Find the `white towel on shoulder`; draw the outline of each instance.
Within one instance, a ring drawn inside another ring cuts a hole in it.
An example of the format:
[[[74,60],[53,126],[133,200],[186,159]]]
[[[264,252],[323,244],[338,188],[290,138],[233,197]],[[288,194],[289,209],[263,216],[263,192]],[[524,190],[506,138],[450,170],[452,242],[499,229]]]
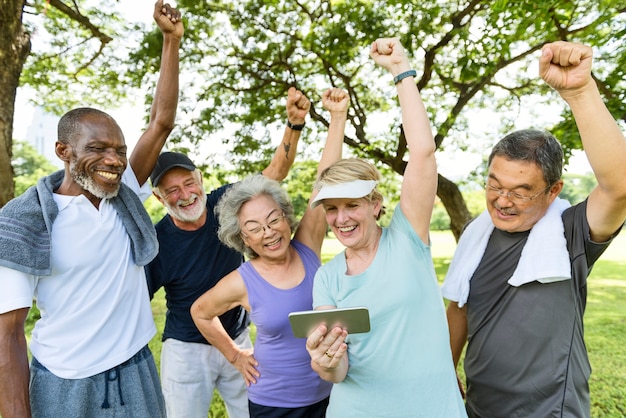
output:
[[[570,205],[568,201],[557,198],[550,206],[545,214],[532,228],[522,251],[519,262],[512,276],[507,282],[511,285],[517,287],[533,281],[547,283],[571,279],[571,267],[564,234],[564,228],[561,215]],[[443,296],[450,300],[458,302],[458,306],[462,307],[467,301],[470,285],[470,281],[481,260],[494,227],[489,212],[485,211],[468,225],[461,237],[441,289]]]

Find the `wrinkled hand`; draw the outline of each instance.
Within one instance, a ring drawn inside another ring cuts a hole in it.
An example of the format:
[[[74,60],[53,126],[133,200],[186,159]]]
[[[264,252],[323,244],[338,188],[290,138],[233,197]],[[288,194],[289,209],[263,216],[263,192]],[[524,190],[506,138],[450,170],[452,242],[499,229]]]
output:
[[[575,94],[577,90],[581,89],[594,80],[591,77],[592,57],[593,53],[591,48],[581,44],[559,41],[554,43],[546,44],[542,49],[542,54],[539,61],[539,74],[544,81],[561,94]]]
[[[260,374],[256,368],[259,365],[253,354],[253,348],[240,350],[232,363],[242,375],[244,379],[246,385],[248,388],[251,384],[255,384]]]
[[[346,331],[338,327],[334,327],[329,333],[325,325],[320,325],[307,339],[306,344],[306,348],[313,362],[322,368],[329,369],[337,368],[340,364],[342,358],[347,355],[347,344],[344,342],[348,335]]]
[[[157,0],[154,8],[153,17],[163,34],[170,34],[175,36],[180,39],[184,33],[184,28],[181,19],[181,12],[175,8],[174,8],[168,3],[164,4],[162,0]]]
[[[339,88],[330,88],[322,94],[322,106],[332,114],[337,113],[346,114],[347,112],[349,101],[349,96],[347,92]]]
[[[302,92],[298,90],[294,87],[290,87],[288,91],[287,102],[286,106],[288,121],[295,125],[303,124],[310,108],[310,101]]]
[[[394,77],[399,74],[410,69],[408,58],[403,47],[398,38],[379,38],[371,45],[370,52],[370,56],[377,64],[390,71]]]

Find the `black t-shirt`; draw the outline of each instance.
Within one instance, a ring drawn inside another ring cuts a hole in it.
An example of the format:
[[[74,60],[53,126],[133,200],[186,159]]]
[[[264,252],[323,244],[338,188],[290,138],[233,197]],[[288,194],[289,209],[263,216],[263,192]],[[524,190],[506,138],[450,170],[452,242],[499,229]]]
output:
[[[159,255],[145,268],[151,299],[155,292],[164,286],[167,309],[166,319],[162,339],[173,338],[185,342],[208,343],[195,326],[190,313],[190,307],[197,298],[212,287],[223,277],[239,267],[244,259],[240,253],[227,247],[220,242],[217,236],[218,222],[214,209],[219,199],[231,185],[226,185],[215,190],[207,195],[207,219],[203,227],[194,231],[184,231],[174,225],[168,214],[155,225],[159,244]],[[220,319],[230,337],[235,339],[250,323],[247,312],[240,306],[221,315]]]
[[[516,287],[507,283],[515,270],[529,232],[509,233],[495,229],[491,236],[484,255],[470,282],[470,291],[467,305],[468,345],[464,363],[467,379],[467,400],[470,416],[511,418],[581,417],[590,416],[588,380],[591,370],[583,338],[583,320],[587,291],[587,277],[594,263],[610,243],[597,244],[590,241],[585,201],[566,210],[562,215],[572,270],[572,279],[543,284],[536,281]]]

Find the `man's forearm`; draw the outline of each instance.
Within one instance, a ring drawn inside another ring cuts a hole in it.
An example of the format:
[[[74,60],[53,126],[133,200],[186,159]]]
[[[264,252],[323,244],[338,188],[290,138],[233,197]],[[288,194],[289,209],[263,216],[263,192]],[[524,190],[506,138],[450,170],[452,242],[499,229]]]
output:
[[[29,309],[25,308],[0,315],[0,416],[7,417],[30,417],[29,388],[29,370],[26,340],[23,330],[24,321]]]
[[[606,107],[594,82],[592,82],[580,93],[571,97],[564,97],[570,106],[578,128],[585,152],[600,184],[604,181],[614,182],[618,185],[623,185],[623,174],[624,168],[623,159],[618,156],[626,156],[626,144],[624,137],[615,120]]]
[[[281,143],[278,146],[268,167],[263,170],[263,175],[279,182],[285,179],[295,159],[299,139],[301,135],[301,131],[296,131],[286,126]]]
[[[173,35],[166,34],[164,37],[160,73],[155,92],[154,100],[151,110],[151,120],[164,130],[169,132],[173,129],[175,120],[179,90],[179,58],[180,38]]]
[[[151,111],[150,120],[148,127],[137,143],[130,158],[131,165],[140,184],[144,183],[150,174],[165,143],[174,126],[179,90],[179,56],[180,38],[171,34],[165,34],[162,52],[161,67]]]
[[[461,308],[458,308],[457,302],[451,301],[447,309],[447,318],[450,336],[450,345],[455,368],[457,367],[461,357],[462,352],[467,340],[467,320],[465,307]]]

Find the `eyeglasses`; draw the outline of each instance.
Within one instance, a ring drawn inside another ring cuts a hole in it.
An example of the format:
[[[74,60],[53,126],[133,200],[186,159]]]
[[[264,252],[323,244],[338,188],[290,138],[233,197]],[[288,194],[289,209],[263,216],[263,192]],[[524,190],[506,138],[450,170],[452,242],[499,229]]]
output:
[[[258,237],[262,236],[267,228],[273,230],[281,224],[285,217],[284,214],[277,217],[270,219],[265,225],[254,222],[249,222],[249,224],[258,225],[251,228],[247,226],[245,228],[247,234],[242,231],[242,234],[247,237]]]
[[[531,196],[527,196],[513,191],[506,192],[502,189],[489,184],[485,184],[485,188],[487,193],[495,194],[499,197],[503,196],[508,198],[512,203],[517,204],[523,204],[533,200],[543,193],[550,189],[551,185],[548,186],[535,194]]]

